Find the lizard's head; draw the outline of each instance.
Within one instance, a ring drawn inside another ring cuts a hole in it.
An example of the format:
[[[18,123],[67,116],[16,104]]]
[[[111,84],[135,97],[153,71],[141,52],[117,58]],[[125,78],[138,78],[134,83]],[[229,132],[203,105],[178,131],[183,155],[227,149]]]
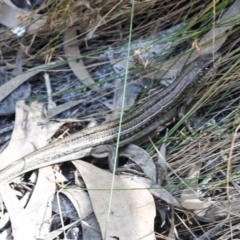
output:
[[[222,58],[220,53],[216,52],[213,56],[213,54],[207,54],[199,56],[197,59],[195,59],[193,68],[195,68],[196,73],[198,76],[198,81],[195,82],[198,84],[204,84],[208,79],[212,77],[217,69],[220,65]]]

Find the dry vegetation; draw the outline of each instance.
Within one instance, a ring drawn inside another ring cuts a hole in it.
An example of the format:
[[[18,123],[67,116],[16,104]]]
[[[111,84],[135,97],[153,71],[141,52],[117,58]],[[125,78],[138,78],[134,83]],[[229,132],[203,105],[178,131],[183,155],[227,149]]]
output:
[[[170,34],[163,44],[169,43],[166,54],[149,64],[151,59],[140,61],[129,74],[140,78],[147,77],[151,79],[151,91],[149,88],[138,98],[139,102],[147,95],[159,90],[159,77],[162,73],[162,65],[195,49],[195,51],[205,51],[206,34],[215,28],[226,27],[221,36],[211,39],[211,51],[215,46],[223,57],[222,63],[212,81],[207,84],[195,99],[187,113],[193,131],[188,130],[183,123],[185,119],[174,119],[169,125],[169,134],[166,145],[167,175],[162,186],[181,203],[182,208],[177,207],[170,200],[155,198],[157,216],[154,221],[156,239],[240,239],[239,226],[239,158],[239,130],[240,116],[239,112],[240,84],[239,77],[240,31],[237,18],[228,18],[225,22],[220,20],[233,4],[236,4],[232,16],[239,13],[240,1],[173,1],[163,0],[135,1],[133,6],[130,0],[87,1],[49,0],[38,9],[25,12],[17,12],[19,23],[15,21],[16,12],[6,21],[0,17],[0,22],[4,25],[0,30],[1,70],[10,72],[17,67],[21,69],[14,77],[20,77],[22,82],[29,80],[32,89],[31,96],[26,100],[30,103],[37,100],[47,105],[49,99],[44,82],[43,72],[49,73],[52,89],[53,101],[58,105],[79,101],[77,106],[68,105],[65,112],[58,109],[54,113],[49,108],[49,116],[58,116],[62,118],[94,118],[100,122],[107,118],[105,114],[112,111],[104,101],[111,100],[116,87],[114,81],[119,75],[115,72],[104,77],[96,71],[113,63],[103,55],[110,48],[117,51],[128,44],[129,39],[133,42],[137,40],[156,39],[155,45],[161,44],[162,37]],[[12,28],[17,25],[27,26],[27,32],[20,37],[12,33]],[[155,159],[159,156],[152,143],[148,141],[143,147]],[[154,144],[158,147],[163,143],[163,132],[154,137]],[[0,117],[1,124],[10,123],[13,115]],[[74,124],[71,131],[76,131],[80,124]],[[15,61],[19,52],[21,52],[20,63]],[[169,32],[165,31],[177,26],[183,26]],[[29,72],[33,75],[24,77],[24,72]],[[0,89],[0,101],[5,92]],[[96,84],[100,78],[102,84]],[[3,101],[2,106],[9,104]],[[7,5],[9,1],[2,2]]]

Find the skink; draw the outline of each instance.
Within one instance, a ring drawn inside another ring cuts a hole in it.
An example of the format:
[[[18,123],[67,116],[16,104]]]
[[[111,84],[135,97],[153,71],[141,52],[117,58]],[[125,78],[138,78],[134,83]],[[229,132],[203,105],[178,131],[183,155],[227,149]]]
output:
[[[196,94],[213,75],[216,70],[219,66],[221,61],[221,56],[218,52],[213,55],[211,54],[202,55],[192,62],[186,65],[173,83],[167,88],[156,94],[150,98],[143,104],[138,107],[124,117],[121,125],[120,146],[125,145],[148,134],[159,126],[164,124],[176,115],[182,106],[188,106]],[[92,148],[105,144],[116,144],[119,125],[119,120],[115,120],[95,127],[88,128],[74,134],[35,151],[16,161],[0,171],[0,182],[9,181],[18,176],[26,172],[42,167],[69,160],[68,156],[85,149]]]

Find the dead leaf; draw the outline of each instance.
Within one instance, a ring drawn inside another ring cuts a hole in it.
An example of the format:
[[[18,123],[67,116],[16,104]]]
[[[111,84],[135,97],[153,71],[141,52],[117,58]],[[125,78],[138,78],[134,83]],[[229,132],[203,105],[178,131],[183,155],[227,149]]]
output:
[[[50,227],[51,223],[50,219],[52,218],[52,207],[51,203],[56,189],[54,174],[52,167],[47,167],[39,169],[37,181],[30,199],[25,209],[25,214],[31,222],[31,226],[34,230],[34,234],[31,239],[34,239],[34,237],[42,238],[44,239],[49,232]],[[22,230],[25,231],[25,229]]]
[[[49,233],[48,233],[44,239],[45,240],[52,240],[57,238],[55,237],[59,237],[57,236],[59,235],[64,231],[65,231],[73,226],[79,222],[81,220],[76,220],[76,221],[70,224],[68,224],[68,225],[56,230]]]
[[[55,191],[55,185],[52,168],[51,167],[47,167],[39,171],[38,179],[37,183],[27,207],[23,209],[13,190],[6,184],[1,185],[0,189],[2,197],[9,213],[13,229],[13,234],[16,239],[33,239],[37,236],[45,236],[49,229],[49,223],[44,224],[44,220],[49,220],[51,216],[51,208],[49,208],[49,201]],[[34,150],[35,146],[39,148],[46,145],[49,138],[55,133],[62,123],[50,123],[45,120],[43,104],[33,102],[29,107],[23,102],[18,102],[16,112],[16,119],[14,129],[11,140],[8,146],[1,155],[1,168],[3,168],[21,157]],[[26,226],[28,226],[28,231],[26,231]],[[8,189],[6,194],[6,189]]]
[[[12,234],[14,237],[14,239],[33,239],[34,233],[34,229],[31,227],[28,228],[28,231],[26,231],[26,226],[31,226],[31,221],[26,214],[25,210],[23,208],[20,203],[20,202],[15,195],[13,190],[11,189],[7,183],[2,183],[1,186],[0,191],[1,189],[1,194],[4,200],[6,208],[7,208],[9,213],[12,226]]]
[[[23,33],[25,32],[30,22],[27,19],[30,14],[30,13],[21,9],[16,7],[10,0],[4,0],[1,2],[0,9],[0,23],[5,26],[12,29],[18,27],[24,28],[23,29]],[[35,33],[46,23],[46,17],[38,14],[34,14],[31,18],[31,24],[28,29],[28,33],[34,34]]]
[[[140,167],[149,179],[150,179],[154,182],[156,182],[156,167],[150,155],[143,149],[133,144],[130,144],[123,148],[122,148],[119,155],[127,157],[133,161],[138,165],[140,166]]]
[[[15,105],[17,101],[24,100],[28,98],[30,96],[31,92],[31,85],[27,82],[24,83],[16,89],[8,96],[1,102],[0,107],[0,116],[7,116],[14,113],[15,111]],[[0,87],[6,83],[8,82],[11,77],[11,76],[9,73],[4,71],[0,71]]]
[[[76,29],[71,28],[73,29],[68,29],[65,31],[64,38],[64,47],[65,55],[66,55],[68,59],[68,63],[74,73],[78,78],[84,85],[89,87],[92,89],[97,89],[97,86],[93,84],[95,83],[86,68],[81,58],[79,57],[81,57],[78,45],[77,38]]]
[[[9,165],[13,162],[31,152],[46,145],[51,136],[56,132],[63,123],[50,123],[45,116],[44,112],[45,110],[43,104],[32,102],[30,106],[26,105],[23,101],[17,102],[16,111],[16,118],[14,128],[12,135],[11,140],[8,146],[2,153],[0,156],[0,169],[2,169]]]
[[[15,90],[7,97],[4,100],[0,106],[0,116],[10,115],[11,114],[15,112],[15,103],[20,100],[24,100],[28,98],[31,94],[31,86],[28,82],[24,82],[20,87]],[[22,72],[22,52],[21,47],[18,51],[15,62],[15,65],[11,75],[15,75],[19,74],[19,76]],[[1,71],[0,74],[0,86],[9,81],[10,75],[8,72]]]
[[[31,77],[42,71],[45,71],[52,66],[56,65],[57,64],[61,64],[61,62],[55,63],[57,62],[51,62],[53,63],[45,64],[41,65],[31,69],[31,70],[22,73],[22,74],[15,77],[10,80],[2,86],[0,88],[0,102],[4,99],[13,91],[26,81]]]
[[[154,232],[154,219],[156,214],[154,201],[148,190],[142,189],[142,186],[134,182],[123,177],[115,176],[114,192],[111,201],[111,206],[109,205],[112,174],[97,168],[88,163],[80,161],[71,161],[80,172],[86,184],[92,203],[93,208],[101,229],[102,236],[106,235],[109,240],[114,236],[120,239],[155,239]],[[108,210],[110,208],[110,215],[107,223]]]
[[[83,232],[83,239],[101,239],[100,231],[99,226],[97,222],[95,217],[93,215],[93,211],[90,199],[88,194],[84,190],[79,187],[70,186],[61,190],[61,193],[67,196],[74,206],[77,212],[80,219],[81,219],[81,223]]]
[[[81,103],[85,101],[83,99],[79,99],[81,100],[78,100],[67,102],[63,104],[62,104],[50,109],[48,109],[47,114],[48,118],[51,118],[71,108],[75,106],[80,104]]]
[[[149,189],[149,190],[153,196],[162,200],[169,204],[181,209],[183,208],[180,202],[176,197],[172,196],[172,194],[162,187],[158,185],[154,185],[152,181],[146,178],[141,177],[137,176],[127,176],[126,174],[125,178],[132,179],[130,180],[134,181],[139,184],[144,188]]]

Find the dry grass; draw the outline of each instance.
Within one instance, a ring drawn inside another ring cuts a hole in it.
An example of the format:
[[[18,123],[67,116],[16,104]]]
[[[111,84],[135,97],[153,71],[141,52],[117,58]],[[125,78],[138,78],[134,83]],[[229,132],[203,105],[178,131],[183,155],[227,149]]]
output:
[[[228,201],[239,198],[239,142],[239,125],[240,121],[239,94],[240,85],[239,76],[239,63],[235,64],[239,60],[240,30],[237,25],[228,34],[228,38],[220,49],[223,56],[223,62],[214,79],[198,96],[195,100],[200,99],[210,87],[217,83],[215,89],[197,112],[197,121],[201,122],[190,133],[183,125],[176,128],[171,128],[167,149],[167,161],[169,165],[168,179],[172,180],[165,188],[172,190],[173,195],[180,196],[183,188],[193,188],[197,191],[197,184],[201,190],[201,199],[211,198],[215,202]],[[63,35],[67,28],[76,28],[78,33],[77,39],[83,59],[90,70],[97,67],[101,64],[96,61],[98,54],[109,47],[115,48],[127,43],[128,38],[132,6],[130,0],[114,1],[78,1],[78,2],[62,0],[60,1],[52,0],[42,6],[39,13],[47,19],[46,24],[33,34],[26,34],[20,38],[13,34],[8,29],[2,28],[0,37],[1,59],[0,64],[3,70],[11,70],[15,64],[15,60],[18,50],[22,48],[24,56],[22,64],[23,69],[27,70],[44,63],[59,60],[65,59],[65,54],[63,48]],[[212,1],[173,1],[151,0],[149,1],[135,1],[132,40],[154,36],[160,30],[164,30],[182,23],[187,23],[184,34],[180,34],[178,39],[179,43],[192,40],[204,35],[212,26],[213,14]],[[204,223],[196,219],[195,215],[190,211],[176,210],[175,215],[176,226],[180,239],[190,239],[194,236],[200,236],[223,220],[215,218],[214,222]],[[236,239],[240,238],[237,228],[239,224],[238,213],[231,210],[230,204],[228,220],[219,230],[215,239],[230,239],[231,234],[236,234]],[[57,86],[68,74],[70,79],[74,78],[68,65],[57,67],[51,71],[52,84]],[[159,227],[159,218],[156,218],[156,231],[160,231],[158,239],[167,239],[170,223],[166,224],[165,229]],[[39,83],[33,81],[35,96],[31,99],[41,98],[47,98]],[[199,174],[191,181],[187,179],[189,172],[200,163]],[[216,4],[216,17],[220,16],[227,8],[223,2]],[[71,83],[65,83],[65,89],[60,89],[53,94],[63,94],[61,90],[73,92]],[[24,21],[30,23],[38,11],[32,11]],[[150,68],[146,71],[156,71],[156,67]],[[106,93],[98,93],[97,98],[101,97]],[[97,108],[91,113],[96,114]],[[172,54],[177,54],[176,48]],[[97,38],[91,38],[94,34]]]

